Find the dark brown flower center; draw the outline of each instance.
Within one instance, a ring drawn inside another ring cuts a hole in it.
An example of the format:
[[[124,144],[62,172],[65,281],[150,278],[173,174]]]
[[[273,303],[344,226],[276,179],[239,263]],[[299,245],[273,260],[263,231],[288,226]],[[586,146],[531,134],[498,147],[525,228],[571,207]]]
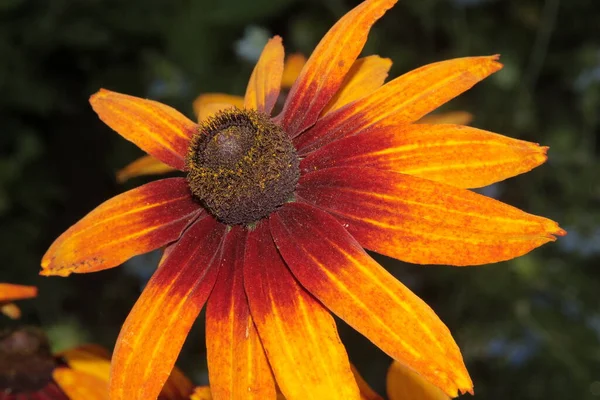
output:
[[[267,216],[280,206],[291,199],[299,176],[299,160],[292,142],[280,126],[272,122],[268,116],[254,110],[242,110],[233,108],[218,113],[201,124],[197,135],[192,139],[186,161],[188,173],[187,180],[193,195],[219,220],[229,225],[251,224]]]
[[[15,394],[36,392],[49,384],[52,378],[52,372],[56,366],[56,360],[52,355],[46,338],[42,331],[32,328],[21,328],[19,329],[0,331],[0,398],[2,393],[10,393]]]

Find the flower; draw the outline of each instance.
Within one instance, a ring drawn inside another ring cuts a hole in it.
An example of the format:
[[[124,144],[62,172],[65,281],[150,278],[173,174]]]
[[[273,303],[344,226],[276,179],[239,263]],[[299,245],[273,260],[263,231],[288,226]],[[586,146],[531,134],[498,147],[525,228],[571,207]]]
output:
[[[69,349],[53,355],[46,335],[40,329],[28,327],[0,331],[0,400],[18,400],[22,399],[41,400],[107,400],[110,363],[110,355],[104,348],[93,344],[88,344]],[[187,400],[193,391],[192,383],[175,367],[169,377],[159,396],[159,400]]]
[[[282,79],[284,52],[280,37],[269,40],[250,78],[242,108],[228,108],[197,124],[166,105],[102,89],[90,101],[102,121],[156,159],[186,173],[186,178],[170,178],[149,183],[105,202],[61,235],[42,258],[43,276],[93,272],[114,267],[135,255],[166,246],[162,261],[124,323],[113,354],[110,387],[111,399],[155,399],[176,360],[188,332],[205,304],[209,379],[214,397],[271,399],[276,397],[275,381],[287,399],[305,399],[308,392],[315,399],[359,399],[359,391],[330,310],[391,356],[452,397],[473,387],[460,352],[447,328],[429,307],[367,254],[364,248],[416,264],[478,265],[515,258],[565,233],[554,221],[532,215],[465,189],[484,186],[530,170],[546,161],[546,148],[466,126],[418,124],[414,122],[501,68],[496,56],[462,58],[427,65],[384,84],[390,61],[374,56],[357,59],[371,27],[396,0],[367,0],[341,18],[320,42],[290,90],[280,114],[272,116]]]
[[[33,286],[20,285],[7,283],[0,283],[0,313],[4,314],[10,318],[17,319],[22,315],[19,307],[12,301],[36,297],[37,293],[37,288]]]

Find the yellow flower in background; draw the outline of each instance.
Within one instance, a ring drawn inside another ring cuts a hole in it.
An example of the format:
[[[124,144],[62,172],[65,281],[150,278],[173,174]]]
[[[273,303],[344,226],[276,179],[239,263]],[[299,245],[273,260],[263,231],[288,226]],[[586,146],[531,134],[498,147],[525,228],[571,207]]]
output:
[[[242,107],[232,107],[222,99],[203,107],[207,114],[198,124],[164,104],[102,89],[92,96],[91,105],[104,123],[157,159],[188,175],[152,182],[108,200],[62,234],[42,258],[43,276],[93,272],[117,266],[131,257],[166,246],[162,261],[124,323],[111,362],[110,399],[153,399],[158,396],[190,330],[205,304],[208,366],[212,397],[275,399],[277,386],[287,399],[360,399],[360,390],[330,311],[338,316],[388,354],[452,397],[474,389],[458,348],[449,331],[431,308],[372,259],[365,249],[417,264],[477,265],[515,258],[565,233],[555,222],[520,210],[466,189],[481,187],[528,171],[546,161],[545,147],[462,125],[414,123],[502,67],[494,56],[460,58],[427,65],[385,83],[391,61],[377,56],[358,58],[372,26],[396,0],[367,0],[341,18],[320,42],[294,82],[279,114],[272,113],[280,95],[285,55],[280,37],[269,40],[249,80]]]
[[[17,300],[32,298],[37,295],[37,288],[33,286],[20,285],[7,283],[0,283],[0,312],[10,318],[15,319],[20,318],[21,314],[19,307],[15,304],[13,302]]]

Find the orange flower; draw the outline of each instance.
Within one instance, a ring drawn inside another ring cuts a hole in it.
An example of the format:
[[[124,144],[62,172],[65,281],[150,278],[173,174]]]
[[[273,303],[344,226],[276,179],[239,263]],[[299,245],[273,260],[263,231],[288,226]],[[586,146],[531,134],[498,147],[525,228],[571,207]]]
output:
[[[0,283],[0,312],[13,319],[17,319],[21,317],[21,312],[18,306],[12,302],[18,300],[32,298],[37,295],[37,288],[33,286],[29,286],[4,283]]]
[[[187,177],[155,181],[106,201],[54,241],[42,260],[43,276],[93,272],[114,267],[133,256],[167,245],[160,264],[124,323],[113,354],[110,388],[111,399],[155,399],[172,368],[191,327],[205,304],[209,377],[214,398],[274,399],[276,383],[287,399],[354,399],[360,393],[330,310],[367,337],[381,349],[451,396],[473,389],[460,352],[447,328],[427,305],[370,257],[363,248],[410,262],[422,264],[476,265],[515,258],[565,233],[556,223],[464,189],[487,185],[530,170],[546,160],[544,147],[465,126],[412,124],[501,67],[496,56],[462,58],[427,65],[384,84],[386,60],[373,56],[357,60],[371,27],[396,0],[367,0],[340,19],[321,41],[293,85],[279,116],[270,116],[280,91],[284,54],[280,37],[269,40],[250,78],[242,108],[228,108],[197,124],[162,103],[103,90],[92,96],[91,105],[106,124],[162,162],[187,173]]]
[[[110,357],[108,352],[100,346],[91,344],[79,346],[54,355],[51,354],[47,338],[41,330],[34,328],[20,328],[0,332],[0,400],[19,400],[23,399],[40,400],[109,400],[108,388],[110,365]],[[176,367],[172,372],[159,397],[160,400],[187,400],[193,391],[193,385]]]

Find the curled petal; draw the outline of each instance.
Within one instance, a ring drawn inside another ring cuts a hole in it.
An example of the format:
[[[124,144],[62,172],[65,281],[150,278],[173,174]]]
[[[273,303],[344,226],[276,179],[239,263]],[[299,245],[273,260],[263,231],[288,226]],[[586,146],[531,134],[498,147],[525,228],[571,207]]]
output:
[[[206,318],[206,332],[207,354],[211,392],[216,398],[229,399],[274,399],[276,395],[274,380],[250,312],[244,289],[242,270],[244,261],[244,252],[246,236],[244,230],[234,226],[224,242],[223,256],[218,279],[207,303]]]
[[[542,147],[536,144],[461,125],[435,125],[409,124],[396,127],[386,127],[338,140],[312,153],[303,160],[301,165],[304,171],[308,172],[336,166],[369,167],[399,172],[463,188],[476,188],[488,185],[528,171],[545,162],[547,147]]]
[[[269,225],[264,222],[248,234],[244,264],[244,284],[251,312],[274,374],[281,391],[287,400],[312,399],[331,399],[358,400],[360,396],[345,350],[339,339],[334,320],[324,307],[309,294],[294,278],[279,254],[269,231]]]
[[[478,82],[500,69],[502,65],[497,62],[498,56],[472,57],[449,60],[427,65],[407,73],[387,83],[370,95],[363,98],[323,117],[314,126],[295,141],[299,154],[303,155],[339,138],[349,136],[381,126],[396,126],[417,121],[422,117],[470,88]]]
[[[70,369],[65,367],[58,367],[52,372],[53,378],[70,400],[109,400],[106,381],[101,379],[96,376],[87,374],[87,373]]]
[[[414,371],[398,362],[394,361],[391,365],[388,371],[386,380],[387,384],[387,393],[390,400],[450,400],[450,397],[437,387],[433,385]]]
[[[189,141],[197,130],[197,124],[190,120],[173,108],[158,102],[118,93],[102,89],[90,98],[91,105],[102,121],[126,139],[133,142],[144,151],[176,169],[184,170],[185,164],[184,159],[186,155]]]
[[[242,108],[244,107],[244,97],[240,96],[217,93],[206,93],[197,97],[193,103],[193,107],[195,114],[200,122],[213,115],[217,112],[224,109],[233,107]]]
[[[306,58],[303,54],[299,53],[294,53],[287,56],[284,64],[283,77],[282,75],[281,87],[284,89],[289,89],[294,83],[300,74],[302,69],[306,62]]]
[[[165,245],[178,239],[185,228],[203,211],[191,196],[184,178],[172,178],[153,182],[124,193],[107,201],[91,212],[61,235],[50,247],[42,259],[42,275],[57,275],[66,276],[73,272],[92,272],[117,266],[134,256],[145,253]]]
[[[217,222],[211,217],[205,216],[189,228],[154,274],[128,316],[118,337],[113,356],[109,389],[111,400],[137,400],[153,399],[158,396],[173,367],[190,328],[197,317],[215,283],[220,259],[220,250],[222,239],[225,234],[225,226]]]
[[[250,78],[247,88],[244,105],[244,108],[255,109],[268,115],[270,115],[279,95],[284,65],[284,49],[282,43],[281,37],[277,36],[269,40],[262,52],[257,64],[254,69]]]
[[[522,255],[543,244],[556,239],[554,235],[566,234],[554,221],[527,213],[496,200],[466,190],[408,175],[370,168],[336,167],[304,175],[301,179],[298,195],[334,215],[363,246],[371,250],[408,262],[420,264],[444,264],[460,266],[484,264],[506,260]]]
[[[429,306],[392,276],[367,254],[356,240],[330,215],[314,207],[299,203],[288,203],[270,219],[274,240],[285,261],[301,284],[328,308],[396,360],[400,360],[450,395],[455,396],[460,392],[472,390],[472,383],[463,362],[461,354],[449,331]]]
[[[321,113],[325,115],[342,107],[371,93],[382,85],[387,77],[392,64],[390,59],[377,56],[369,56],[356,60],[347,74],[339,90]]]
[[[37,287],[33,286],[22,285],[6,283],[0,283],[0,302],[3,302],[17,300],[31,298],[35,297],[37,294]]]
[[[132,178],[145,175],[154,175],[163,174],[174,171],[174,168],[162,162],[150,155],[142,156],[125,167],[117,172],[116,178],[119,183],[123,183]]]
[[[344,79],[363,47],[371,27],[385,12],[395,4],[397,0],[366,0],[342,17],[328,32],[319,43],[292,87],[288,96],[281,115],[281,124],[290,136],[294,137],[315,123],[321,112],[339,89]]]

